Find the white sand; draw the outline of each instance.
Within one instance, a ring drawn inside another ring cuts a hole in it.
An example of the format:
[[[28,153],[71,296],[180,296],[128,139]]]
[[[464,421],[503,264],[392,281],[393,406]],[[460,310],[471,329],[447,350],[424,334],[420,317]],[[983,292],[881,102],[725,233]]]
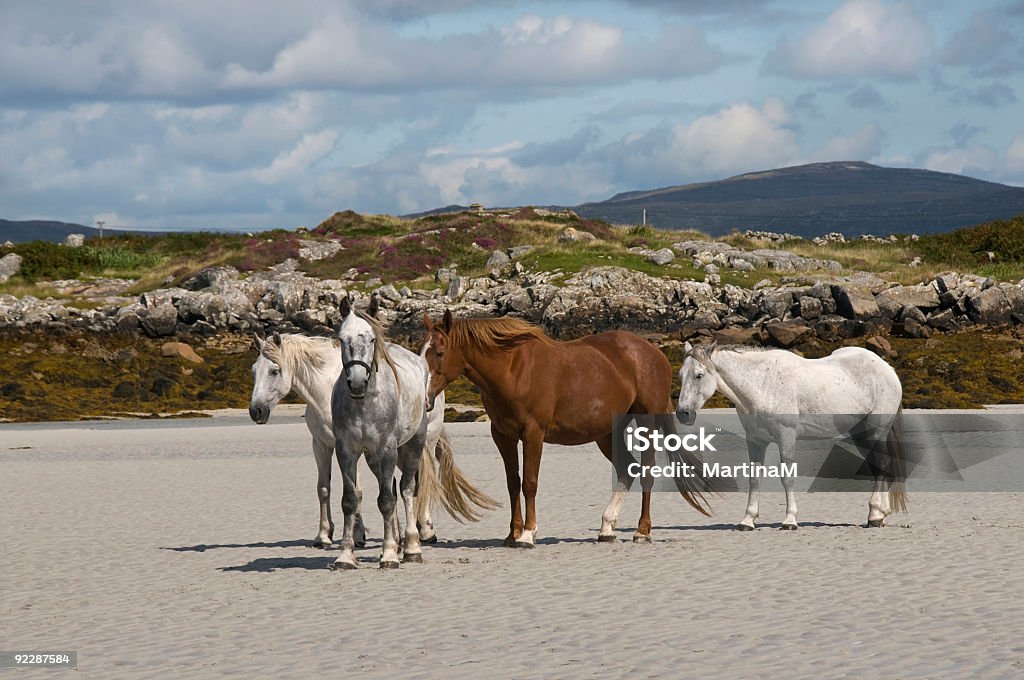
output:
[[[595,447],[546,447],[539,495],[540,545],[530,552],[499,547],[508,525],[504,507],[476,525],[460,525],[440,514],[434,519],[443,543],[425,548],[425,563],[385,572],[376,569],[381,521],[369,489],[364,509],[372,544],[358,554],[365,568],[352,572],[329,572],[335,553],[307,548],[316,528],[315,471],[304,425],[293,414],[262,427],[232,417],[203,421],[0,426],[0,589],[0,649],[73,649],[79,652],[80,677],[306,677],[350,672],[365,677],[1022,677],[1024,669],[1024,494],[916,494],[909,514],[882,530],[864,530],[867,497],[862,494],[806,494],[799,497],[801,530],[776,531],[783,513],[779,494],[762,498],[762,528],[750,534],[726,530],[741,517],[746,496],[731,494],[716,502],[717,517],[705,520],[671,493],[654,498],[655,544],[642,547],[629,542],[639,511],[639,495],[631,494],[621,515],[619,544],[594,543],[612,472]],[[484,424],[453,425],[458,464],[491,494],[505,501],[502,466]]]

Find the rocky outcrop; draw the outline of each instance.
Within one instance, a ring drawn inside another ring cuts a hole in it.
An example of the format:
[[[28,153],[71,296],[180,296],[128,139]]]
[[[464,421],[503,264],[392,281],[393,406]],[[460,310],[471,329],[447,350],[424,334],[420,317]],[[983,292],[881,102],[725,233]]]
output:
[[[1019,285],[949,271],[924,284],[898,286],[863,272],[843,277],[824,270],[815,273],[810,284],[805,276],[782,277],[777,285],[765,280],[749,288],[719,283],[717,272],[752,254],[717,242],[673,249],[702,263],[706,281],[661,277],[613,266],[594,267],[574,274],[527,271],[506,252],[495,251],[488,275],[474,278],[460,275],[453,269],[438,270],[436,288],[415,290],[386,283],[370,287],[345,281],[314,279],[297,270],[293,260],[245,278],[229,266],[206,269],[176,287],[146,292],[136,299],[126,297],[127,281],[61,282],[60,290],[96,292],[96,309],[78,309],[65,300],[0,295],[0,327],[62,327],[104,332],[144,333],[156,339],[184,335],[212,336],[221,331],[279,330],[284,332],[331,333],[337,323],[339,302],[348,294],[363,306],[375,292],[384,318],[399,337],[419,337],[424,313],[437,317],[448,308],[462,316],[515,315],[543,325],[553,336],[570,337],[617,328],[684,334],[692,331],[792,348],[815,337],[826,340],[892,334],[923,338],[940,331],[953,331],[974,325],[1024,324],[1024,289]]]

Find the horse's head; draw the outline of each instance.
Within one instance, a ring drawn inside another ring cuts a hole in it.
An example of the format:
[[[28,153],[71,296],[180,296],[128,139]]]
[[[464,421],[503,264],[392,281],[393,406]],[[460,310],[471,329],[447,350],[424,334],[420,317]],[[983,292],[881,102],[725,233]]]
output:
[[[717,343],[715,342],[708,346],[693,347],[688,341],[685,346],[684,360],[679,372],[681,383],[680,395],[677,403],[676,418],[685,425],[690,426],[695,422],[697,412],[717,390],[717,373],[711,360],[711,356],[715,349]]]
[[[343,375],[346,381],[350,396],[354,399],[363,399],[366,395],[372,374],[376,372],[378,365],[378,352],[377,343],[383,341],[377,338],[374,328],[368,321],[353,310],[348,296],[341,301],[340,311],[342,319],[337,336],[340,342],[343,365]]]
[[[449,383],[463,374],[466,367],[465,360],[460,348],[451,341],[450,334],[453,322],[450,310],[446,310],[440,322],[434,323],[426,313],[423,318],[427,331],[427,337],[421,354],[427,362],[430,372],[430,379],[426,395],[428,411],[432,410],[437,395],[444,391]]]
[[[292,387],[292,376],[281,363],[281,336],[275,332],[272,337],[266,339],[258,335],[255,338],[255,346],[258,351],[258,356],[252,367],[254,384],[249,409],[250,419],[259,424],[265,424],[270,416],[271,412],[278,402],[290,392]]]

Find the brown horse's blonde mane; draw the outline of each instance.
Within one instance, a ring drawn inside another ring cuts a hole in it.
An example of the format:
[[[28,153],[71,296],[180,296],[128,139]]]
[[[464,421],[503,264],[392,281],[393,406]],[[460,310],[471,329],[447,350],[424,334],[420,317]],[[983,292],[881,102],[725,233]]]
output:
[[[552,346],[556,342],[546,335],[539,327],[516,318],[502,317],[498,318],[455,319],[448,334],[452,342],[460,346],[468,346],[484,353],[494,353],[500,351],[507,351],[533,339]]]

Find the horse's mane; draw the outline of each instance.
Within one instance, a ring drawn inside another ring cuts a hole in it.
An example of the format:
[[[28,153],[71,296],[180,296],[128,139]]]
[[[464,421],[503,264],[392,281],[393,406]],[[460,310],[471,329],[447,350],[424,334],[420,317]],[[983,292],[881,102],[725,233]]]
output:
[[[262,344],[262,354],[270,360],[280,365],[285,364],[294,368],[305,366],[315,370],[323,367],[327,350],[337,348],[334,339],[327,337],[313,337],[296,334],[281,334],[281,344],[269,340]]]
[[[710,365],[711,355],[718,352],[728,352],[741,354],[748,353],[761,353],[771,351],[778,348],[736,344],[720,345],[694,345],[688,354],[696,360],[706,366]]]
[[[378,364],[384,362],[392,371],[398,384],[398,368],[390,354],[386,348],[388,341],[386,334],[386,329],[382,323],[376,319],[357,310],[354,310],[355,314],[370,325],[377,340],[374,344],[374,357]]]
[[[448,334],[453,343],[463,346],[470,346],[484,353],[493,353],[512,349],[523,343],[534,340],[551,345],[555,342],[537,326],[516,318],[502,317],[498,318],[455,319]]]

